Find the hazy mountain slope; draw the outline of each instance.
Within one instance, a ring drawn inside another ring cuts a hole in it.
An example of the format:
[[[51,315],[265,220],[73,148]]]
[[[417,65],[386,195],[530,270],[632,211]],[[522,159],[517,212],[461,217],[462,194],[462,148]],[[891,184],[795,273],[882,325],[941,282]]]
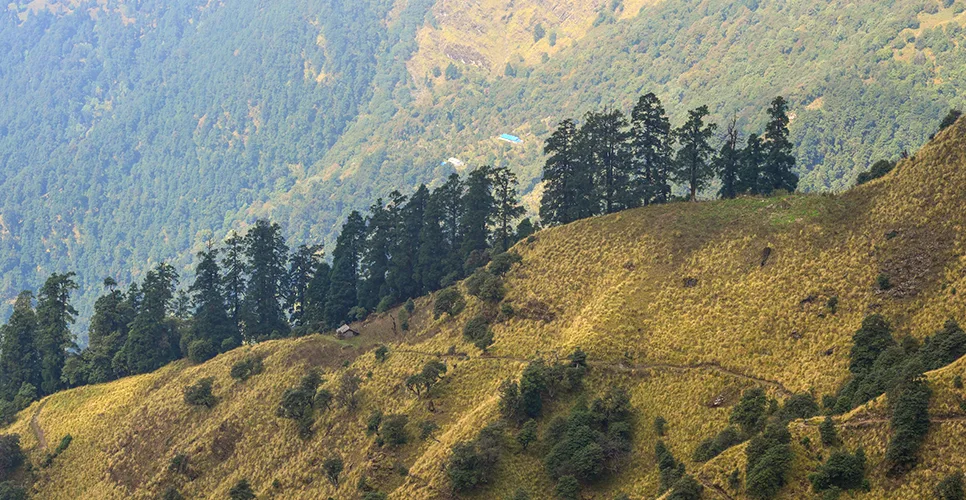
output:
[[[966,307],[956,292],[966,286],[964,191],[966,184],[966,122],[962,120],[884,178],[839,195],[802,195],[651,207],[587,220],[538,233],[533,241],[516,245],[524,260],[509,272],[507,300],[518,314],[494,327],[496,343],[484,357],[462,339],[461,328],[482,306],[474,298],[456,318],[432,319],[430,298],[418,300],[409,332],[396,331],[395,311],[356,326],[364,335],[347,343],[322,335],[239,348],[197,367],[180,360],[158,372],[56,394],[28,408],[7,432],[20,432],[34,462],[43,456],[32,421],[52,446],[67,432],[75,438],[69,449],[38,473],[37,493],[45,497],[150,497],[175,484],[187,497],[222,495],[239,479],[248,478],[261,495],[290,498],[351,497],[361,476],[396,498],[445,498],[448,484],[440,467],[455,442],[470,438],[497,416],[498,388],[503,378],[519,375],[528,359],[565,355],[578,345],[589,353],[588,395],[616,385],[628,389],[637,413],[633,458],[621,473],[590,491],[598,498],[611,498],[620,490],[639,497],[656,497],[658,477],[652,454],[656,438],[651,423],[658,414],[668,419],[668,446],[707,484],[727,485],[726,475],[745,459],[739,446],[701,468],[687,460],[697,443],[722,429],[739,392],[757,384],[780,400],[795,392],[813,389],[818,397],[834,392],[846,378],[851,336],[866,315],[878,311],[894,323],[897,333],[921,338],[937,330],[947,318],[966,319]],[[965,415],[956,403],[961,394],[949,381],[965,367],[962,360],[929,376],[934,392],[931,430],[922,464],[900,481],[884,480],[880,464],[888,427],[882,420],[881,400],[839,419],[840,432],[850,445],[865,444],[870,462],[871,498],[915,498],[932,487],[943,472],[966,465],[959,445]],[[357,410],[334,409],[317,418],[315,438],[300,441],[291,422],[274,416],[281,394],[312,366],[323,369],[326,387],[334,389],[341,373],[349,369],[363,377],[361,405]],[[364,429],[372,410],[408,414],[413,437],[417,423],[428,418],[440,425],[435,439],[415,440],[396,450],[378,447]],[[487,498],[521,485],[536,494],[552,486],[538,457],[506,447],[496,482],[480,495]],[[403,388],[403,378],[437,355],[450,369],[430,396],[417,399]],[[205,376],[215,377],[216,406],[211,411],[189,407],[182,402],[181,388]],[[795,470],[782,498],[800,498],[817,457],[796,444]],[[228,378],[229,366],[251,351],[265,356],[266,372],[240,384]],[[335,453],[345,458],[346,469],[337,489],[326,481],[319,464]],[[176,453],[187,453],[198,476],[193,482],[167,471],[168,460]],[[552,415],[569,407],[573,398],[562,398],[540,422],[542,431]],[[371,349],[382,342],[391,348],[385,363],[376,362]],[[895,286],[884,293],[874,286],[878,274],[887,274]],[[792,422],[793,432],[815,434],[815,423]],[[397,461],[410,469],[406,479],[391,472]],[[824,305],[831,295],[839,299],[834,315]],[[696,278],[696,286],[685,287],[684,278]],[[763,249],[773,249],[762,266]]]

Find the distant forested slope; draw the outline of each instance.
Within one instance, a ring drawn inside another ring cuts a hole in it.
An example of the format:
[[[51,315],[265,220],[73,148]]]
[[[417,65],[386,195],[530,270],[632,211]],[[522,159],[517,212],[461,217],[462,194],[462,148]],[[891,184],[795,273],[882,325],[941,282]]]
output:
[[[124,282],[161,259],[175,259],[179,271],[190,268],[190,251],[259,215],[280,221],[294,241],[329,241],[345,214],[397,188],[407,194],[417,183],[443,179],[454,167],[440,163],[453,156],[469,164],[505,163],[519,173],[525,192],[538,186],[543,141],[558,121],[602,106],[629,108],[640,94],[653,90],[666,104],[676,126],[693,106],[708,104],[720,124],[736,113],[744,130],[759,130],[765,104],[777,94],[788,97],[803,189],[842,189],[873,161],[917,149],[929,136],[949,107],[962,104],[966,7],[962,0],[831,1],[583,1],[482,0],[468,10],[449,0],[300,0],[288,2],[173,0],[162,2],[52,0],[13,4],[0,17],[0,294],[6,302],[53,271],[76,270],[84,292],[76,303],[88,310],[101,278],[109,274]],[[503,132],[519,135],[525,143],[513,146],[493,139]]]

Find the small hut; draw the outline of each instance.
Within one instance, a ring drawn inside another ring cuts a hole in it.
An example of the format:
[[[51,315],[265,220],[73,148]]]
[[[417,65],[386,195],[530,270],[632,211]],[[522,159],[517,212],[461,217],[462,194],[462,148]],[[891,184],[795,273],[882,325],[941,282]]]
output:
[[[349,325],[345,324],[336,330],[336,337],[340,339],[345,339],[358,336],[361,334],[359,332],[353,329]]]

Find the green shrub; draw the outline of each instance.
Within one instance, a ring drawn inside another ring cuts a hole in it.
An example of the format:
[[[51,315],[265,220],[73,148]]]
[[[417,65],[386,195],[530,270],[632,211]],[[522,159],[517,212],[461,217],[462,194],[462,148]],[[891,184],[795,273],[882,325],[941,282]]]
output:
[[[374,354],[376,360],[381,363],[386,360],[389,352],[389,349],[385,345],[381,345],[375,349]]]
[[[11,401],[0,399],[0,427],[8,425],[15,421],[17,412],[18,411],[16,405]]]
[[[962,111],[955,109],[951,109],[943,119],[940,123],[939,128],[939,132],[955,124],[958,119],[962,116]]]
[[[808,476],[814,490],[818,493],[836,486],[841,490],[851,490],[858,489],[863,485],[866,461],[864,451],[860,448],[854,455],[844,451],[833,451],[826,462],[819,466],[818,471]]]
[[[819,407],[812,394],[808,393],[801,393],[791,396],[785,403],[778,415],[779,419],[787,422],[797,419],[803,419],[811,417],[819,413]]]
[[[897,390],[889,394],[889,400],[892,411],[891,423],[893,434],[887,447],[885,458],[889,468],[888,475],[895,477],[901,475],[915,467],[918,461],[918,453],[928,432],[929,422],[928,406],[931,395],[931,391],[923,378],[918,375],[898,386]]]
[[[499,276],[505,275],[509,271],[513,264],[521,262],[522,258],[518,253],[514,251],[500,253],[493,257],[488,267],[489,271],[494,275]]]
[[[480,349],[485,351],[487,347],[493,343],[493,335],[488,322],[485,316],[479,315],[472,318],[464,325],[463,334],[464,338],[472,343]]]
[[[763,433],[752,438],[746,449],[747,464],[746,469],[746,485],[749,496],[756,499],[767,499],[774,498],[783,487],[787,480],[786,476],[791,467],[793,457],[791,448],[789,444],[791,437],[785,425],[771,425]]]
[[[667,420],[662,416],[657,416],[654,420],[653,426],[656,434],[660,437],[664,437],[666,432]]]
[[[879,274],[876,279],[876,283],[879,290],[885,291],[891,289],[892,285],[889,276],[885,274]]]
[[[13,403],[17,411],[21,411],[29,407],[32,402],[38,400],[38,393],[37,389],[34,385],[27,382],[23,382],[16,395],[14,396]]]
[[[875,179],[881,178],[893,170],[896,164],[897,163],[885,160],[879,160],[873,164],[870,170],[861,173],[857,176],[856,185],[861,185]]]
[[[431,420],[424,420],[419,424],[420,438],[421,440],[425,440],[431,437],[439,427],[436,423]]]
[[[456,316],[462,311],[465,306],[465,300],[458,290],[454,287],[450,287],[437,292],[434,304],[434,318],[438,320],[445,312],[452,316]]]
[[[819,428],[822,444],[827,447],[835,446],[837,444],[838,440],[836,428],[833,420],[830,416],[826,416],[822,423],[820,424]]]
[[[558,481],[554,491],[556,497],[561,500],[579,500],[580,486],[577,479],[573,476],[562,476]]]
[[[261,356],[249,355],[233,364],[229,375],[234,379],[240,381],[245,381],[252,377],[261,373],[264,368]]]
[[[956,375],[953,380],[953,384],[954,388],[959,389],[963,389],[964,387],[963,379],[961,375]]]
[[[213,407],[218,402],[212,393],[212,387],[214,378],[210,377],[206,377],[189,386],[185,387],[184,391],[184,399],[185,403],[195,406],[203,406],[207,408]]]
[[[946,477],[936,486],[935,493],[937,500],[964,500],[966,497],[964,494],[964,475],[962,471],[956,471]]]
[[[189,343],[188,348],[188,359],[195,363],[201,363],[215,357],[219,352],[210,339],[198,339]]]
[[[168,471],[175,474],[187,475],[190,469],[189,462],[189,458],[186,454],[180,453],[170,458],[168,466]]]
[[[696,462],[706,462],[719,455],[726,450],[742,441],[741,437],[736,429],[732,427],[728,427],[713,438],[702,441],[695,450],[693,454],[693,460]]]
[[[339,482],[339,477],[344,468],[344,464],[343,459],[339,456],[334,456],[327,459],[323,462],[323,470],[327,478],[333,485],[338,486]]]
[[[685,468],[684,464],[676,460],[676,459],[663,441],[659,440],[655,446],[655,455],[659,473],[660,484],[659,493],[663,493],[672,488],[685,473]]]
[[[70,445],[72,441],[72,435],[68,434],[62,438],[55,451],[55,455],[59,455],[65,451]]]
[[[452,488],[457,493],[463,493],[475,490],[485,485],[491,480],[500,456],[504,430],[502,426],[497,424],[490,424],[482,430],[475,440],[468,442],[460,442],[453,446],[450,457],[447,462],[446,472]]]
[[[523,450],[527,449],[529,445],[537,441],[538,437],[537,432],[537,424],[535,420],[529,419],[522,427],[517,436],[517,441],[521,446]]]
[[[668,497],[668,500],[701,500],[703,493],[705,487],[689,474],[686,474],[674,484],[672,491]]]
[[[249,483],[248,480],[243,478],[236,483],[229,491],[229,496],[231,500],[252,500],[256,498],[256,496]]]
[[[371,491],[362,496],[363,500],[386,500],[387,498],[386,494],[378,491]]]
[[[624,456],[630,453],[632,438],[630,420],[632,412],[626,392],[620,389],[612,389],[602,398],[598,398],[589,407],[581,400],[574,406],[563,427],[547,434],[546,440],[549,450],[544,460],[548,471],[553,479],[571,475],[581,482],[590,483],[602,478],[606,470],[613,470]]]
[[[404,414],[391,414],[382,419],[379,429],[380,436],[387,445],[392,446],[399,446],[407,443],[408,439],[408,435],[406,431],[406,426],[408,423],[408,416]]]
[[[9,434],[7,435],[0,435],[0,481],[6,480],[12,472],[22,465],[26,457],[21,448],[20,443],[20,436],[16,434]]]
[[[162,500],[184,500],[184,496],[173,486],[167,488],[161,497]],[[0,499],[4,498],[1,494]]]
[[[757,387],[745,391],[742,396],[741,400],[735,405],[730,416],[729,421],[732,425],[736,425],[747,436],[753,435],[759,431],[764,427],[766,419],[766,406],[768,401],[763,389]]]

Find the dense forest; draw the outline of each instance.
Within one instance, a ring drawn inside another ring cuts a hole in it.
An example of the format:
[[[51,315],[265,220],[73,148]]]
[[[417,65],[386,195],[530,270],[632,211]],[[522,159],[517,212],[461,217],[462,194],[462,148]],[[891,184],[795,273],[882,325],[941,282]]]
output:
[[[518,176],[527,211],[538,211],[528,193],[539,191],[543,161],[542,145],[558,122],[603,107],[631,108],[641,93],[651,91],[665,103],[672,122],[685,123],[689,111],[707,103],[709,121],[734,125],[743,134],[763,129],[768,95],[786,95],[791,143],[802,190],[844,189],[875,160],[889,161],[923,143],[948,107],[962,104],[956,89],[961,76],[964,3],[941,1],[847,3],[712,1],[697,5],[675,0],[644,7],[641,16],[624,11],[623,2],[606,2],[581,31],[565,37],[553,18],[532,18],[522,46],[546,57],[510,55],[493,71],[447,54],[427,53],[420,44],[427,34],[467,29],[432,0],[409,2],[398,8],[388,0],[307,0],[269,7],[248,1],[223,4],[181,0],[173,3],[109,1],[94,9],[16,3],[0,16],[0,90],[7,105],[0,113],[0,274],[4,313],[11,310],[17,293],[55,272],[77,271],[79,317],[90,317],[103,275],[125,282],[143,278],[155,263],[167,260],[180,274],[189,274],[194,264],[190,257],[231,230],[245,231],[258,217],[279,221],[293,243],[325,242],[331,246],[345,217],[393,189],[408,193],[423,183],[435,189],[457,168],[442,161],[455,157],[467,164],[509,166]],[[523,137],[523,145],[509,145],[491,139],[507,131]],[[522,0],[509,7],[508,19],[532,6]],[[721,187],[715,180],[703,195],[715,194]]]

